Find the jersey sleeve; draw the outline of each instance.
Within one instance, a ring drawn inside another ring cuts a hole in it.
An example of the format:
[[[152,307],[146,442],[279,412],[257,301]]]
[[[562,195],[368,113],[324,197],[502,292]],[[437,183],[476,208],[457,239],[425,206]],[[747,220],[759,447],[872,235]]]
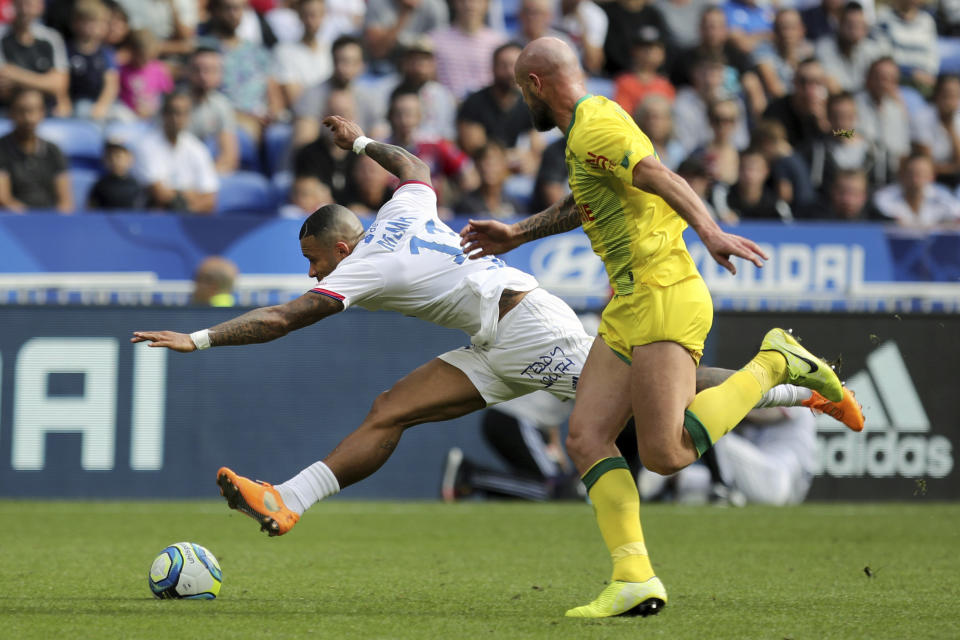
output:
[[[341,301],[345,309],[355,304],[360,304],[373,298],[383,290],[384,280],[378,269],[369,260],[346,260],[341,263],[311,291],[316,294],[323,295]]]
[[[437,216],[437,196],[431,185],[423,182],[410,180],[403,182],[398,186],[390,200],[380,209],[377,215],[377,220],[385,220],[403,215],[432,216]]]
[[[592,173],[598,174],[609,173],[627,185],[633,185],[633,170],[637,162],[656,153],[648,137],[638,128],[630,117],[616,103],[608,103],[607,107],[590,119],[589,124],[585,123],[582,129],[573,131],[568,144],[571,150],[585,167]]]

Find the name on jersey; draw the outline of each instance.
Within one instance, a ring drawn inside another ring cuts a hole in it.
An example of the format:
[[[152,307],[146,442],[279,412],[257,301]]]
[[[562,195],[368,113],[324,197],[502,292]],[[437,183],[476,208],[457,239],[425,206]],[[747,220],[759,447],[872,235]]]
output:
[[[415,216],[402,216],[387,221],[383,226],[382,236],[375,243],[388,251],[395,251],[404,235],[416,220]],[[371,242],[379,230],[379,222],[374,222],[369,229],[367,234],[362,242],[367,243]]]
[[[587,158],[586,162],[588,166],[606,171],[613,169],[614,163],[610,159],[605,156],[591,152],[587,152]]]

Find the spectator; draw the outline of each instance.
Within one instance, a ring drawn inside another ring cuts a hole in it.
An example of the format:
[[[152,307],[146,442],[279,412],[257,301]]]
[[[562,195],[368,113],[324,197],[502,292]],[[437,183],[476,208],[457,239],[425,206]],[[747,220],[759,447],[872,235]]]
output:
[[[237,266],[229,259],[217,256],[211,256],[204,259],[197,268],[194,274],[194,289],[191,299],[191,304],[199,306],[226,307],[233,307],[236,303],[233,292],[238,270]]]
[[[37,136],[37,128],[44,118],[44,96],[39,90],[31,88],[21,88],[13,94],[10,105],[10,114],[14,129],[10,133],[0,138],[0,208],[17,213],[23,213],[30,209],[55,209],[61,213],[72,213],[73,207],[71,189],[65,157],[57,146]]]
[[[631,67],[631,49],[635,36],[641,27],[650,26],[657,28],[660,34],[670,34],[665,21],[656,7],[644,0],[611,0],[600,5],[607,15],[608,21],[607,37],[604,43],[604,71],[610,76],[629,71]]]
[[[738,220],[738,216],[728,209],[724,209],[724,215],[720,216],[713,205],[713,201],[718,193],[724,200],[729,189],[728,185],[715,185],[702,159],[697,157],[690,157],[682,162],[676,170],[678,175],[685,180],[700,198],[703,204],[714,219],[720,222],[735,224]]]
[[[699,59],[694,62],[692,80],[692,86],[682,87],[678,90],[673,109],[675,135],[688,154],[708,144],[714,137],[709,124],[708,105],[718,100],[731,98],[733,94],[729,93],[724,86],[725,67],[722,57],[704,53]],[[744,148],[748,142],[746,119],[742,117],[745,110],[741,109],[741,120],[736,124],[733,141],[738,149]]]
[[[823,0],[818,4],[801,9],[801,15],[807,37],[814,42],[826,37],[832,37],[837,33],[843,8],[847,4],[847,0]]]
[[[734,213],[742,219],[778,219],[782,217],[781,211],[776,194],[768,185],[769,167],[765,158],[759,150],[749,149],[744,151],[740,158],[738,181],[732,187],[727,195],[726,206]]]
[[[215,141],[215,164],[218,174],[228,174],[238,169],[240,162],[240,155],[235,112],[228,99],[217,89],[221,83],[223,75],[222,57],[218,50],[200,47],[194,52],[190,59],[188,74],[189,91],[193,100],[193,111],[191,116],[190,131],[201,141]]]
[[[237,124],[256,141],[260,141],[264,127],[278,117],[283,109],[282,93],[272,75],[273,67],[269,52],[261,45],[241,39],[238,30],[247,7],[247,0],[210,0],[211,16],[209,28],[211,37],[216,40],[223,56],[223,82],[221,90],[232,103],[237,113]]]
[[[107,118],[113,108],[119,92],[119,77],[113,51],[104,45],[110,12],[99,0],[81,0],[74,9],[73,36],[67,47],[70,74],[69,81],[69,97],[72,114],[77,117],[101,121]]]
[[[570,193],[565,156],[566,139],[560,138],[549,144],[543,151],[535,180],[530,211],[541,211],[558,202]],[[669,105],[666,110],[669,114]]]
[[[761,43],[771,42],[773,35],[773,28],[774,14],[769,5],[760,3],[755,0],[728,0],[723,6],[726,17],[726,22],[730,31],[730,40],[740,51],[748,55],[753,53]]]
[[[767,181],[779,199],[788,204],[799,214],[804,212],[816,203],[817,195],[810,176],[810,170],[805,159],[790,146],[784,125],[777,120],[762,120],[752,133],[751,145],[763,154],[770,169],[770,177]]]
[[[599,74],[603,71],[604,56],[603,49],[608,29],[608,19],[606,13],[592,0],[560,0],[560,12],[553,26],[567,37],[574,45],[579,53],[584,69],[591,74]]]
[[[615,80],[614,99],[630,114],[635,113],[638,105],[649,95],[661,95],[672,102],[675,96],[675,89],[668,79],[658,73],[665,59],[665,44],[661,34],[652,26],[641,27],[632,46],[632,70],[619,75]]]
[[[421,119],[421,107],[418,93],[400,86],[391,95],[389,104],[388,119],[391,131],[389,143],[405,148],[423,161],[431,169],[431,179],[441,206],[449,206],[454,200],[443,186],[445,182],[453,182],[461,193],[470,192],[479,186],[479,178],[471,159],[452,142],[446,139],[421,137],[417,134]]]
[[[422,107],[422,119],[419,134],[430,137],[439,137],[451,139],[455,138],[455,121],[457,110],[457,101],[450,89],[435,80],[437,67],[432,41],[426,36],[415,41],[405,48],[399,64],[400,75],[391,88],[402,86],[417,92],[420,98]],[[386,114],[382,115],[384,122]]]
[[[693,81],[693,67],[706,58],[714,58],[720,61],[724,67],[721,85],[725,92],[731,94],[742,94],[752,117],[760,114],[766,107],[766,98],[762,84],[755,70],[755,66],[751,57],[743,53],[730,41],[725,14],[720,7],[713,6],[704,10],[699,22],[700,43],[676,56],[670,70],[670,78],[674,86],[690,85]]]
[[[493,84],[469,96],[463,103],[457,116],[457,128],[460,147],[468,153],[475,153],[491,139],[507,148],[511,170],[526,173],[533,173],[539,151],[540,137],[534,132],[531,117],[515,81],[514,66],[522,48],[516,43],[507,43],[496,49],[492,58]],[[529,137],[530,147],[523,147],[520,143],[522,137]]]
[[[957,0],[938,0],[936,3],[936,10],[934,15],[939,34],[946,37],[956,37],[960,36],[960,2]]]
[[[791,146],[796,148],[808,141],[818,138],[829,130],[826,111],[827,92],[823,68],[815,58],[808,58],[799,64],[794,77],[792,93],[771,102],[764,114],[764,119],[772,119],[781,121],[786,128]]]
[[[313,177],[329,185],[333,199],[336,203],[347,206],[359,199],[358,186],[354,179],[354,168],[358,160],[358,156],[335,145],[327,128],[321,128],[315,140],[296,151],[293,160],[293,170],[296,177]],[[332,90],[323,109],[318,111],[319,120],[328,115],[340,115],[347,119],[354,120],[353,116],[358,109],[354,94],[346,88]]]
[[[295,178],[291,186],[289,196],[290,203],[282,206],[279,213],[280,217],[300,219],[310,215],[322,206],[335,203],[330,188],[317,177],[303,175]]]
[[[860,128],[865,138],[874,144],[877,154],[877,184],[884,184],[890,181],[901,161],[910,151],[909,115],[902,99],[899,86],[899,69],[891,57],[881,57],[874,61],[869,68],[864,89],[856,96]]]
[[[845,92],[829,96],[827,108],[831,134],[808,142],[802,151],[810,170],[811,181],[814,187],[824,192],[828,190],[838,170],[860,169],[868,173],[873,169],[875,162],[874,146],[859,133],[857,105],[853,95]]]
[[[827,74],[827,85],[832,93],[843,91],[855,92],[861,90],[870,65],[875,60],[885,54],[886,46],[882,43],[868,37],[869,28],[862,5],[858,2],[850,1],[843,8],[836,33],[822,36],[816,43],[815,49],[817,57]]]
[[[146,204],[146,195],[142,187],[133,175],[134,156],[124,139],[116,138],[107,138],[104,146],[103,163],[106,171],[92,187],[87,204],[89,208],[97,210],[133,210],[143,208]]]
[[[503,146],[494,141],[489,141],[474,157],[480,179],[480,186],[475,190],[461,197],[453,207],[454,211],[459,214],[475,215],[480,214],[490,217],[502,219],[516,216],[518,212],[524,211],[525,207],[512,199],[504,191],[504,185],[509,175],[506,151]]]
[[[131,37],[132,56],[128,63],[120,67],[119,78],[119,98],[139,119],[152,119],[158,112],[164,96],[173,89],[173,79],[166,65],[156,58],[158,50],[156,39],[151,30],[139,29],[132,32]]]
[[[711,140],[707,145],[693,152],[692,156],[701,159],[711,180],[726,185],[731,185],[735,183],[738,177],[739,155],[737,147],[733,144],[734,131],[739,119],[739,106],[736,101],[729,99],[722,99],[711,103],[708,109],[708,117],[713,136]]]
[[[892,0],[891,6],[883,5],[878,11],[876,28],[881,37],[886,39],[890,47],[892,57],[900,69],[902,78],[926,95],[932,90],[939,70],[940,58],[938,47],[936,25],[932,16],[923,10],[924,0]]]
[[[107,32],[105,38],[105,44],[113,50],[115,61],[118,67],[129,62],[131,55],[129,40],[131,32],[129,20],[125,10],[114,0],[103,0],[104,5],[108,8],[109,14]]]
[[[10,24],[0,26],[0,105],[9,106],[14,92],[18,89],[35,89],[43,94],[47,108],[54,108],[54,115],[69,116],[68,93],[69,74],[65,47],[60,34],[41,24],[39,20],[43,12],[43,0],[14,0],[15,16]]]
[[[398,46],[406,44],[421,36],[446,26],[449,22],[448,6],[445,0],[368,0],[364,31],[365,48],[373,60],[380,66],[389,59]]]
[[[324,20],[317,35],[319,40],[330,43],[342,36],[360,33],[366,9],[365,0],[325,0]],[[294,7],[279,5],[259,12],[276,37],[279,43],[300,41],[303,34],[303,26]]]
[[[933,104],[926,114],[925,122],[918,129],[916,144],[934,160],[937,181],[951,188],[956,188],[960,182],[960,76],[943,74],[938,77],[933,94]]]
[[[804,28],[798,12],[794,9],[782,9],[777,12],[774,22],[774,41],[760,44],[754,54],[757,64],[757,70],[763,81],[769,96],[776,98],[783,96],[786,92],[786,88],[792,86],[794,73],[799,63],[815,54],[813,47],[804,37]]]
[[[874,196],[874,203],[882,218],[894,221],[898,226],[919,229],[927,229],[943,225],[954,225],[960,222],[960,202],[945,187],[934,182],[934,164],[930,157],[921,153],[913,153],[902,162],[898,175],[898,182],[887,186],[877,191]]]
[[[285,107],[292,108],[306,87],[317,85],[329,78],[332,71],[332,60],[329,43],[318,37],[325,15],[324,0],[297,0],[296,9],[302,28],[302,34],[300,40],[296,42],[279,43],[274,52],[277,76]]]
[[[379,119],[379,102],[383,102],[368,85],[363,85],[355,80],[365,72],[364,53],[361,41],[354,36],[341,36],[335,40],[332,47],[333,71],[331,77],[323,82],[305,89],[294,107],[294,127],[292,147],[297,149],[315,140],[320,132],[320,121],[325,114],[331,94],[335,91],[345,90],[350,93],[356,106],[356,120],[369,135],[379,135],[374,130]]]
[[[395,177],[376,162],[369,157],[363,156],[358,158],[352,169],[351,181],[355,186],[354,194],[357,198],[349,203],[349,209],[361,215],[365,214],[375,216],[378,211],[390,198],[396,183]],[[440,215],[448,214],[448,210],[442,209]]]
[[[808,217],[831,220],[854,221],[865,221],[874,216],[869,203],[867,174],[859,169],[842,169],[837,171],[828,191],[829,196],[827,202],[818,207],[811,209]]]
[[[129,18],[129,22],[133,29],[148,29],[158,41],[158,56],[163,57],[188,54],[192,49],[198,21],[198,2],[194,0],[118,0]]]
[[[161,127],[148,134],[139,145],[137,157],[137,169],[142,183],[147,186],[149,203],[153,207],[173,211],[206,214],[214,212],[219,183],[214,162],[207,147],[188,130],[192,111],[192,99],[187,92],[174,92],[166,96],[161,110],[162,120]]]
[[[573,43],[561,32],[553,28],[555,14],[553,0],[521,0],[518,21],[517,39],[521,44],[525,45],[534,40],[543,37],[556,37],[565,41],[573,48]]]
[[[704,11],[713,4],[710,0],[656,0],[655,6],[662,16],[676,48],[681,50],[696,47],[701,41],[699,26]]]
[[[644,99],[636,111],[635,119],[639,127],[649,138],[660,161],[674,171],[688,154],[684,147],[675,135],[674,121],[670,103],[667,99],[659,95],[651,95]]]
[[[488,6],[487,0],[453,0],[453,20],[451,25],[436,30],[431,33],[436,61],[437,80],[449,89],[458,100],[490,83],[492,79],[490,61],[493,51],[506,41],[506,34],[485,26],[484,21]]]

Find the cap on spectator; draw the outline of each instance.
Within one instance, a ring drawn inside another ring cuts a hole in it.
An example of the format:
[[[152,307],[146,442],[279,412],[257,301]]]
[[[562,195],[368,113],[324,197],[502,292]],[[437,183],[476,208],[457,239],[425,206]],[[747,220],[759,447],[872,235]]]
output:
[[[422,35],[414,38],[405,43],[403,50],[404,54],[419,53],[433,55],[434,53],[434,45],[432,39],[428,36]]]
[[[664,45],[663,35],[658,27],[654,25],[648,24],[642,26],[635,32],[633,42],[634,46],[642,46],[654,44]]]

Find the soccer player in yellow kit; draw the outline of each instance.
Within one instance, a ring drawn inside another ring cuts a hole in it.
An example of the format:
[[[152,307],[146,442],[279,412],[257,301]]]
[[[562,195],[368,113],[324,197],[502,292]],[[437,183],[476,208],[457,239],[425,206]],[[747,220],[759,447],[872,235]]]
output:
[[[614,442],[630,416],[635,417],[640,457],[647,469],[666,475],[688,466],[723,435],[733,428],[771,386],[788,381],[814,389],[834,402],[843,399],[843,389],[832,368],[799,345],[787,332],[773,328],[763,339],[759,353],[739,371],[718,386],[696,394],[696,370],[712,320],[711,297],[681,237],[689,223],[717,262],[735,273],[730,256],[745,258],[761,268],[766,257],[753,241],[721,230],[686,182],[660,163],[648,138],[616,103],[586,92],[578,59],[566,44],[555,38],[540,38],[527,45],[516,62],[515,77],[539,131],[557,127],[566,134],[566,158],[572,195],[546,210],[510,226],[493,220],[472,221],[461,231],[463,248],[474,257],[503,253],[525,242],[582,226],[605,265],[615,295],[603,312],[599,334],[584,366],[569,427],[567,448],[588,490],[602,535],[614,562],[611,582],[593,602],[567,611],[571,617],[602,617],[625,614],[646,615],[657,613],[667,602],[667,593],[651,566],[639,519],[639,499],[636,484]]]

